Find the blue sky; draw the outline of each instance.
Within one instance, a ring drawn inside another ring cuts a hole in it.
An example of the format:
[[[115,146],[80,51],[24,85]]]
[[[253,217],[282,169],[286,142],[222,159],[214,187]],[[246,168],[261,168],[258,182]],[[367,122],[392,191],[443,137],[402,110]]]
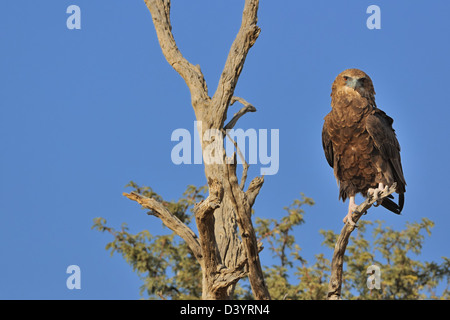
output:
[[[176,165],[171,162],[172,132],[179,127],[194,131],[194,116],[187,87],[181,78],[165,61],[158,44],[149,11],[142,0],[126,1],[85,0],[21,1],[4,0],[0,5],[0,227],[0,299],[139,299],[140,280],[120,256],[111,257],[104,247],[111,237],[91,229],[93,218],[101,216],[114,228],[126,221],[133,233],[147,228],[153,235],[161,232],[159,221],[146,215],[138,206],[121,195],[130,180],[150,186],[167,200],[178,199],[188,184],[201,185],[205,183],[202,165]],[[449,214],[445,204],[450,192],[449,145],[448,120],[450,116],[447,79],[450,69],[450,51],[448,15],[450,3],[442,1],[289,1],[261,1],[258,17],[261,34],[248,56],[235,93],[252,103],[259,111],[247,115],[238,122],[239,128],[280,129],[280,167],[277,175],[267,176],[254,208],[258,216],[280,218],[284,208],[302,193],[315,200],[316,206],[307,209],[305,225],[299,228],[296,236],[305,258],[312,262],[315,254],[324,252],[331,259],[331,252],[321,245],[320,228],[340,231],[348,203],[338,202],[338,190],[331,169],[326,162],[321,145],[322,118],[329,112],[331,84],[337,74],[348,68],[360,68],[370,75],[375,85],[377,105],[395,119],[394,126],[402,148],[403,168],[408,185],[403,216],[397,216],[380,207],[372,209],[365,219],[381,219],[396,229],[427,216],[436,223],[431,237],[426,239],[421,259],[440,261],[442,256],[449,256]],[[192,64],[200,64],[208,84],[210,96],[214,92],[230,46],[240,25],[243,1],[207,0],[185,1],[174,0],[172,4],[173,33],[182,53]],[[68,290],[66,268],[73,263],[81,267],[81,290]],[[368,30],[366,9],[371,3],[381,7],[381,30]],[[67,7],[74,4],[81,8],[81,31],[66,28]],[[259,164],[249,170],[249,179],[259,174]],[[270,255],[263,254],[263,264],[270,264]],[[238,107],[231,106],[229,118]]]

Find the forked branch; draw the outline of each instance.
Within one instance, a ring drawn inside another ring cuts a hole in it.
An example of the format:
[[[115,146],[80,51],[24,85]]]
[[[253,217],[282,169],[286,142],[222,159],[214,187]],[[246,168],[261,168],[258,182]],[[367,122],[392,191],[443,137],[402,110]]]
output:
[[[253,180],[247,192],[243,191],[246,175],[246,167],[240,186],[237,182],[235,164],[205,164],[205,173],[209,188],[209,197],[194,208],[199,236],[198,240],[190,229],[178,226],[167,210],[163,210],[152,201],[146,200],[140,204],[147,207],[152,207],[165,224],[171,225],[196,251],[202,262],[203,299],[220,299],[230,297],[226,289],[245,274],[240,262],[229,268],[223,266],[215,230],[216,217],[226,220],[236,213],[240,216],[239,227],[241,231],[245,250],[245,258],[249,267],[249,277],[256,299],[266,299],[270,298],[264,282],[258,255],[259,249],[251,221],[251,208],[264,180],[258,178]],[[151,13],[159,43],[166,60],[182,77],[190,89],[191,101],[197,120],[202,123],[202,129],[199,133],[202,138],[201,144],[203,152],[213,141],[203,140],[204,132],[210,129],[222,130],[231,129],[242,115],[257,110],[241,98],[232,98],[248,52],[258,38],[260,31],[257,25],[257,15],[259,0],[245,0],[240,28],[231,47],[214,96],[210,99],[205,79],[199,66],[194,66],[183,57],[175,42],[170,19],[170,0],[144,0]],[[245,105],[224,128],[229,103],[239,101]],[[137,195],[129,194],[129,198],[138,201]],[[226,242],[230,237],[220,241]],[[227,156],[223,153],[223,160]]]

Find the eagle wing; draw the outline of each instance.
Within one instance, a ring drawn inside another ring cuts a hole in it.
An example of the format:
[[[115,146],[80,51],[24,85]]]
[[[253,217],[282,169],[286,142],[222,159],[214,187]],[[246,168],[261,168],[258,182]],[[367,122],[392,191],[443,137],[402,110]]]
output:
[[[373,140],[375,146],[379,151],[381,156],[388,164],[391,168],[394,180],[397,184],[397,191],[400,195],[399,202],[400,212],[403,206],[404,195],[406,184],[402,169],[400,153],[400,145],[396,137],[395,131],[392,126],[393,122],[393,119],[380,109],[374,109],[366,118],[366,129]]]
[[[328,132],[327,122],[325,121],[323,126],[322,133],[322,144],[326,159],[329,165],[333,168],[334,166],[334,156],[332,142]]]

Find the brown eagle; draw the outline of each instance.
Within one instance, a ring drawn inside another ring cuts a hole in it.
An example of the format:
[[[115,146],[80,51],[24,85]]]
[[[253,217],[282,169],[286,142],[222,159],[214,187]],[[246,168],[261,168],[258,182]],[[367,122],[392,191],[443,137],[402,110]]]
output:
[[[396,190],[398,194],[398,204],[391,200],[392,196],[379,200],[378,204],[397,214],[401,213],[404,203],[404,196],[406,184],[402,169],[400,153],[400,146],[393,128],[393,119],[377,107],[375,101],[375,93],[372,81],[368,75],[359,69],[347,69],[338,75],[332,84],[331,101],[332,110],[325,116],[322,134],[322,143],[327,161],[334,171],[339,187],[339,199],[343,200],[350,199],[348,212],[343,221],[353,225],[352,213],[356,208],[355,195],[360,193],[365,197],[373,197],[377,200],[380,192],[395,182],[397,183]]]

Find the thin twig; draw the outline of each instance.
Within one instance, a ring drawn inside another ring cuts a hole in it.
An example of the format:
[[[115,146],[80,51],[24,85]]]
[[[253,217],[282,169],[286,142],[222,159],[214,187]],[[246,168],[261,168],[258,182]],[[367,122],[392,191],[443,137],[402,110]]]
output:
[[[248,172],[249,164],[246,162],[245,157],[240,150],[236,141],[232,139],[228,133],[224,129],[223,131],[229,139],[234,145],[239,156],[242,162],[243,168],[242,177],[241,175],[240,187],[242,191],[244,188],[247,177]]]
[[[231,100],[230,105],[232,105],[237,101],[244,105],[245,106],[238,111],[238,112],[233,115],[233,117],[228,124],[224,126],[224,129],[227,130],[232,129],[235,125],[239,118],[240,118],[245,114],[248,112],[256,112],[257,110],[254,106],[242,98],[234,96],[233,96]]]
[[[233,140],[228,133],[228,130],[230,130],[234,127],[238,120],[241,117],[248,112],[256,112],[257,110],[255,107],[244,99],[239,97],[233,96],[230,101],[230,105],[233,105],[237,101],[241,103],[244,107],[240,109],[237,113],[235,113],[231,121],[225,126],[223,131],[233,143],[235,146],[238,154],[242,162],[243,166],[243,171],[240,184],[240,188],[243,190],[245,186],[249,165],[246,161],[244,156],[240,150],[236,141]]]

